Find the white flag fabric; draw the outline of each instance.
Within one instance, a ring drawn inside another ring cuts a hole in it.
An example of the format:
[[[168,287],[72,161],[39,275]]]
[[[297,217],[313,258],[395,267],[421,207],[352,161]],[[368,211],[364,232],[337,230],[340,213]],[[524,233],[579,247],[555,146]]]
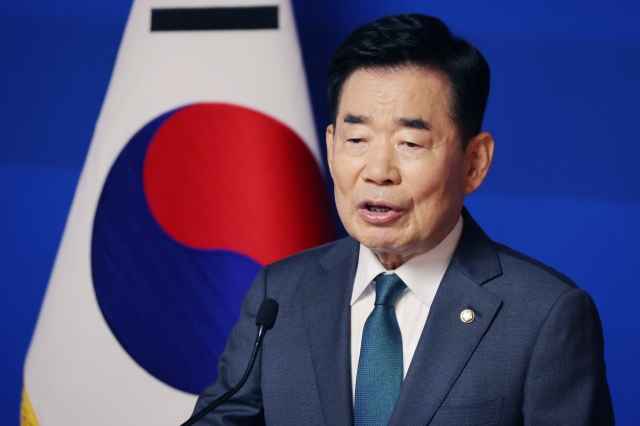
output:
[[[177,425],[189,418],[198,393],[216,378],[216,364],[231,327],[238,317],[241,299],[261,266],[301,250],[332,240],[334,233],[292,10],[288,0],[250,0],[239,3],[229,0],[136,0],[132,8],[109,86],[79,182],[26,361],[21,419],[22,425]]]

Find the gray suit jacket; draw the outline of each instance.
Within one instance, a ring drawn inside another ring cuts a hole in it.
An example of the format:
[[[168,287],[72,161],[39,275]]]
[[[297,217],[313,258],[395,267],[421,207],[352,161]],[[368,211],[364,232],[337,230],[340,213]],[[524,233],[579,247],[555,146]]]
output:
[[[556,271],[515,251],[491,241],[465,210],[463,232],[458,246],[438,290],[389,424],[404,425],[613,425],[613,412],[605,372],[603,335],[598,313],[589,295]],[[202,420],[200,424],[313,425],[353,425],[350,355],[350,298],[357,264],[359,244],[350,237],[301,253],[266,267],[259,274],[244,300],[240,319],[231,334],[219,364],[219,379],[199,397],[196,411],[235,385],[245,370],[256,335],[255,316],[262,299],[269,297],[279,301],[280,311],[274,328],[267,334],[255,367],[245,387],[231,399]],[[462,323],[460,312],[471,308],[477,317],[471,324]]]

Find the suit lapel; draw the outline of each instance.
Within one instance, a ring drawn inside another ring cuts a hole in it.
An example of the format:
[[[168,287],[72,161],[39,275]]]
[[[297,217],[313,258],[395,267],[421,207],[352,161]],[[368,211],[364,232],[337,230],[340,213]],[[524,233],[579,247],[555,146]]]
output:
[[[358,256],[358,243],[350,237],[341,241],[321,259],[320,263],[325,272],[302,286],[302,310],[321,404],[326,424],[331,425],[353,425],[350,355],[350,300]]]
[[[502,302],[499,298],[482,287],[483,283],[501,274],[498,256],[493,244],[465,210],[463,214],[464,220],[464,227],[459,244],[437,292],[391,418],[389,425],[427,425],[444,400],[491,323]],[[460,313],[465,309],[472,309],[475,314],[475,320],[468,324],[461,322]]]

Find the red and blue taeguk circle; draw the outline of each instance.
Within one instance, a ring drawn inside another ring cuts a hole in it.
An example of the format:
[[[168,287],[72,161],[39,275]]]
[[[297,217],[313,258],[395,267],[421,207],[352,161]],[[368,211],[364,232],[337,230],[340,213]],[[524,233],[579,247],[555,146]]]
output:
[[[260,112],[229,104],[200,103],[173,110],[154,119],[136,133],[118,156],[107,177],[98,204],[94,222],[91,257],[93,282],[99,306],[110,328],[127,353],[149,373],[174,388],[197,394],[216,379],[217,362],[232,326],[238,319],[242,298],[262,266],[297,252],[333,240],[335,233],[327,191],[318,164],[300,137],[284,124]]]

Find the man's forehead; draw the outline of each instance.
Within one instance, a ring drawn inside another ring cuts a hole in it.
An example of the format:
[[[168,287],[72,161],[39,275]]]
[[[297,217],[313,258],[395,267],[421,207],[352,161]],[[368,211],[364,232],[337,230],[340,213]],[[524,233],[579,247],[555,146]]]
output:
[[[431,130],[435,122],[449,119],[449,91],[446,82],[438,72],[417,67],[405,67],[384,70],[362,68],[353,73],[345,83],[338,107],[335,124],[356,125],[360,124],[369,125],[375,121],[390,123],[401,127],[424,130]],[[448,117],[439,118],[443,114]]]
[[[415,67],[389,68],[377,68],[373,69],[365,68],[359,68],[349,75],[342,88],[339,99],[338,110],[343,116],[345,112],[354,113],[362,113],[358,111],[340,111],[344,106],[345,98],[348,98],[349,105],[361,103],[365,100],[369,102],[385,102],[389,96],[400,93],[404,96],[438,98],[439,102],[448,106],[451,95],[451,86],[448,79],[443,73],[427,68],[413,66]],[[402,93],[401,88],[420,86],[418,90]]]
[[[346,78],[342,86],[342,91],[353,83],[354,80],[361,80],[366,78],[377,79],[383,79],[399,75],[410,74],[418,75],[426,79],[437,81],[445,89],[449,91],[451,86],[449,77],[443,72],[435,68],[428,65],[408,64],[402,64],[386,67],[360,67],[353,70]]]

